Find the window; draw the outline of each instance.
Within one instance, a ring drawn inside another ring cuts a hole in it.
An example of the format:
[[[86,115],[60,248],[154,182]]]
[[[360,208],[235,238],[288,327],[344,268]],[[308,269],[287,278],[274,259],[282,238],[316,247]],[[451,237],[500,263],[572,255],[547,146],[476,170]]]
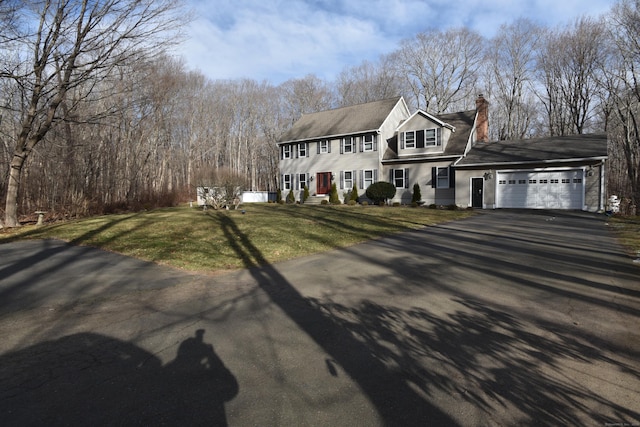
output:
[[[369,135],[364,135],[362,141],[362,151],[366,152],[371,151],[375,151],[375,139],[376,135],[371,134]]]
[[[536,184],[537,182],[537,180],[535,179],[529,179],[528,183],[531,184]]]
[[[364,170],[363,173],[361,183],[362,187],[361,188],[365,189],[367,188],[376,181],[376,172],[378,171],[372,170]]]
[[[546,184],[548,183],[548,179],[540,179],[539,182],[541,184]]]
[[[516,184],[516,180],[509,180],[508,183],[511,184]]]
[[[559,179],[552,179],[551,178],[550,183],[554,184],[558,184],[559,183]]]
[[[415,131],[408,131],[404,133],[404,148],[415,148]]]
[[[436,173],[437,179],[436,188],[448,188],[449,186],[449,168],[447,167],[437,167],[436,169]]]
[[[299,189],[304,189],[305,186],[307,186],[307,174],[303,173],[301,174],[299,174]]]
[[[440,133],[438,129],[428,129],[426,130],[425,131],[425,146],[439,146],[441,145],[441,141],[439,137]]]
[[[285,190],[291,190],[292,188],[292,175],[286,174],[283,175],[282,185],[282,189]]]
[[[506,180],[499,180],[499,184],[502,185],[502,184],[506,184]]]
[[[330,145],[328,140],[320,140],[318,144],[318,154],[323,153],[330,153]]]
[[[563,178],[562,181],[563,184],[569,184],[571,183],[571,179],[565,178]]]
[[[408,188],[408,169],[391,169],[391,181],[396,188]]]
[[[342,138],[342,142],[341,153],[352,153],[356,150],[354,150],[353,137],[349,137]]]
[[[582,179],[580,178],[574,178],[573,181],[573,183],[578,183],[578,184],[582,183]]]
[[[342,174],[342,186],[341,188],[349,190],[349,189],[353,188],[354,180],[354,172],[352,171],[343,171]]]
[[[525,184],[528,182],[524,179],[520,179],[518,182],[518,184]]]
[[[298,156],[301,157],[307,157],[307,143],[299,143],[298,148]]]
[[[291,145],[285,145],[283,146],[282,147],[282,159],[289,159],[292,157],[291,154],[291,147],[292,149]]]

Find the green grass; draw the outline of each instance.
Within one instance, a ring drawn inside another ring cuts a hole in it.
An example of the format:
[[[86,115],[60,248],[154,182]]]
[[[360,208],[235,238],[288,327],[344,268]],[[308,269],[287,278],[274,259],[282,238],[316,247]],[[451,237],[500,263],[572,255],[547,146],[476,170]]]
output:
[[[102,216],[38,227],[30,225],[0,233],[0,243],[16,240],[54,238],[80,245],[92,246],[134,257],[193,271],[208,272],[256,266],[348,246],[388,234],[462,218],[473,214],[467,211],[452,211],[405,207],[351,206],[319,206],[264,204],[249,204],[243,206],[245,214],[240,211],[205,211],[184,206],[136,213]]]

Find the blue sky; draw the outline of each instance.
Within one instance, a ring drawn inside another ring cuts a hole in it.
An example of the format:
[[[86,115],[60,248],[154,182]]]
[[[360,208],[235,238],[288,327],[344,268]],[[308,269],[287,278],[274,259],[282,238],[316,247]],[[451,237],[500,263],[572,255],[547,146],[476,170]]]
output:
[[[312,73],[323,79],[332,80],[347,66],[359,65],[363,60],[375,61],[381,55],[395,50],[401,41],[429,28],[443,29],[464,26],[475,30],[490,38],[503,23],[510,23],[523,16],[548,27],[570,22],[581,15],[598,16],[610,10],[615,0],[324,0],[187,0],[194,11],[195,19],[188,28],[189,39],[180,47],[179,53],[185,60],[189,68],[199,70],[210,79],[231,79],[248,78],[278,84],[290,78],[300,78]]]

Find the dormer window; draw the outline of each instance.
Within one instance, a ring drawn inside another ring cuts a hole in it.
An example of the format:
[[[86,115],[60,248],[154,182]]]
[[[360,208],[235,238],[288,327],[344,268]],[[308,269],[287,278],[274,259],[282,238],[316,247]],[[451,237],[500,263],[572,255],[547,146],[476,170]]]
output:
[[[437,128],[436,129],[432,129],[409,131],[402,132],[400,135],[401,141],[401,148],[406,149],[421,148],[438,146],[442,146],[441,133],[441,129]]]

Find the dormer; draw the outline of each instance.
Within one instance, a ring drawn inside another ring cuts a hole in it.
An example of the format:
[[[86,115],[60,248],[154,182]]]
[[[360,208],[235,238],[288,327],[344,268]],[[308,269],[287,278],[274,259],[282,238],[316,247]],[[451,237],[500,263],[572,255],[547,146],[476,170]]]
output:
[[[448,142],[451,138],[452,134],[456,131],[455,127],[428,113],[421,110],[418,110],[405,121],[400,124],[397,129],[398,141],[398,149],[397,153],[400,158],[407,156],[418,156],[434,154],[441,154],[445,152]]]

